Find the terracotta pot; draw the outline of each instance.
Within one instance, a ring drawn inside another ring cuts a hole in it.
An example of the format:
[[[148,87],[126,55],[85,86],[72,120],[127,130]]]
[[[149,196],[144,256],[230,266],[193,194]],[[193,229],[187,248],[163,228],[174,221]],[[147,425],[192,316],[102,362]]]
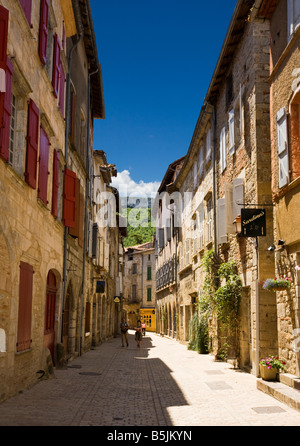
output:
[[[276,368],[272,368],[270,369],[265,365],[261,365],[260,363],[260,375],[263,380],[265,380],[269,381],[276,380],[277,374],[278,372]]]

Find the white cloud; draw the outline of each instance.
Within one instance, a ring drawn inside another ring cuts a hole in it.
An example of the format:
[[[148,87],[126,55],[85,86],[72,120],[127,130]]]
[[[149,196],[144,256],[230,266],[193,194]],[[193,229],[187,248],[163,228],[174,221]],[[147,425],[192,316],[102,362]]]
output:
[[[117,177],[112,177],[112,186],[118,189],[120,196],[135,197],[153,197],[155,196],[160,185],[160,182],[151,182],[145,183],[142,179],[137,183],[131,179],[129,170],[123,170],[122,172],[118,172]]]

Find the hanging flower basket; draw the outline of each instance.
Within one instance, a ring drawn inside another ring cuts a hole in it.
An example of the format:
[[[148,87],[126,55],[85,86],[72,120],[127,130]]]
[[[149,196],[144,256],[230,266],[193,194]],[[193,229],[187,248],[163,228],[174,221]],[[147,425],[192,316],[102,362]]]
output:
[[[264,289],[271,292],[282,291],[290,288],[291,284],[291,279],[282,277],[281,278],[269,279],[267,279],[263,282],[261,284],[263,288]]]

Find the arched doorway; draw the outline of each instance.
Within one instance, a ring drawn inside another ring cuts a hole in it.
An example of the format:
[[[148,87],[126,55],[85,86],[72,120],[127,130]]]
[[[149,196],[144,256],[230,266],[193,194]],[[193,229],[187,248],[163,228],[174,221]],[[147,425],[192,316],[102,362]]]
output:
[[[50,351],[53,363],[55,362],[54,354],[55,338],[55,325],[56,303],[56,297],[57,289],[56,278],[54,272],[50,270],[47,277],[46,300],[45,315],[44,338],[44,346],[48,348]]]

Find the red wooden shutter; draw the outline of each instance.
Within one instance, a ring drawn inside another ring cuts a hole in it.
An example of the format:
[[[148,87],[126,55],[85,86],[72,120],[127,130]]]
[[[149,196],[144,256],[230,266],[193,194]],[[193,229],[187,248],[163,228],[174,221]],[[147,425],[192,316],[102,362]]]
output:
[[[8,29],[9,11],[2,6],[0,6],[0,76],[4,77],[5,75],[7,60],[7,45]],[[0,92],[0,129],[2,126],[3,102],[4,100],[4,92]]]
[[[54,46],[53,65],[53,69],[52,84],[54,91],[55,98],[56,97],[58,97],[59,87],[60,67],[61,63],[60,58],[60,51],[61,53],[60,43],[57,34],[55,34],[54,39]]]
[[[75,226],[70,228],[68,233],[74,237],[79,237],[79,219],[80,199],[80,181],[77,177],[76,179],[76,183],[75,188],[76,186],[75,195],[76,199],[75,204]]]
[[[34,189],[36,188],[37,170],[38,139],[39,133],[39,111],[34,102],[30,99],[28,110],[28,121],[27,144],[27,151],[26,166],[25,179],[28,184]]]
[[[64,188],[65,186],[64,195],[64,226],[71,228],[75,228],[76,224],[76,174],[68,169],[65,169],[65,175]]]
[[[19,352],[30,348],[32,340],[31,339],[31,330],[32,308],[33,275],[34,274],[33,267],[27,263],[21,262],[20,265],[20,272],[19,295],[19,301],[18,322],[17,345],[17,351]]]
[[[25,15],[30,26],[31,26],[31,18],[32,4],[32,0],[19,0],[20,3],[23,9]]]
[[[44,65],[46,64],[47,49],[48,29],[49,4],[49,0],[41,0],[40,19],[40,24],[39,45],[39,55],[41,60]]]
[[[53,161],[53,174],[52,195],[52,214],[56,219],[58,216],[58,201],[59,181],[59,155],[57,150],[54,150]]]
[[[38,196],[46,206],[48,202],[47,199],[48,180],[48,176],[49,148],[50,144],[49,139],[42,126],[40,129],[40,145],[39,168],[39,173],[38,192]]]
[[[62,114],[63,118],[65,118],[65,75],[62,63],[60,63],[60,78],[59,97],[59,107]]]
[[[8,29],[9,11],[2,6],[0,6],[0,68],[4,70],[5,71],[6,70],[7,54],[7,43]]]
[[[9,143],[10,129],[12,106],[12,86],[13,66],[9,58],[7,56],[6,81],[6,92],[4,93],[4,97],[2,113],[0,133],[0,155],[7,163],[9,160]]]

